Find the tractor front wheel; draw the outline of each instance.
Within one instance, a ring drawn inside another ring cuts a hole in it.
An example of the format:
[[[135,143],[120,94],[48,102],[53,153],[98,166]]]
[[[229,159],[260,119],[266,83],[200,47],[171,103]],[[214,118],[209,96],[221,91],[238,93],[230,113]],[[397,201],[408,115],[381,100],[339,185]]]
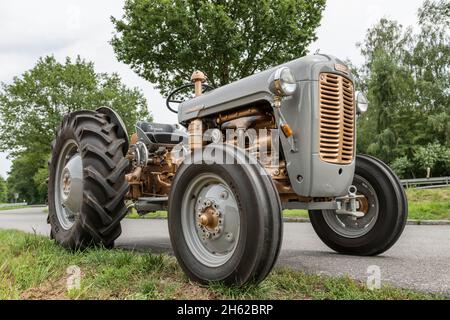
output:
[[[320,239],[333,250],[344,254],[368,256],[381,254],[390,248],[399,238],[405,226],[407,217],[407,202],[404,190],[398,179],[389,167],[379,160],[368,156],[357,156],[355,174],[353,182],[362,198],[358,199],[360,211],[365,212],[363,217],[356,217],[338,214],[333,210],[316,210],[308,212],[313,227]]]
[[[230,285],[242,285],[248,283],[257,283],[263,280],[271,270],[278,256],[282,239],[281,207],[279,198],[270,176],[262,174],[260,165],[218,164],[184,164],[178,170],[173,183],[170,197],[168,222],[172,247],[182,268],[192,280],[202,283],[217,281]]]

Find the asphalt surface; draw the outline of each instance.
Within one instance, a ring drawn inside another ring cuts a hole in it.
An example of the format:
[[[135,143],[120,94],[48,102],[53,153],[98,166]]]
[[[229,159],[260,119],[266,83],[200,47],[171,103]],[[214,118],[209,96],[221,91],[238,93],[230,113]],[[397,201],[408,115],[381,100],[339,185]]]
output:
[[[288,266],[310,273],[317,273],[331,275],[346,275],[365,282],[367,278],[368,266],[379,266],[381,273],[381,283],[387,283],[399,287],[450,295],[450,225],[436,226],[408,225],[400,239],[390,250],[377,257],[360,257],[341,255],[334,252],[324,245],[317,236],[309,223],[284,223],[284,236],[282,249],[277,266]],[[132,249],[157,253],[172,253],[168,232],[166,220],[144,219],[125,219],[122,224],[123,228],[123,233],[116,242],[116,248]],[[50,226],[46,224],[46,214],[42,212],[43,208],[29,208],[14,210],[0,211],[0,229],[16,229],[45,235],[49,235]]]

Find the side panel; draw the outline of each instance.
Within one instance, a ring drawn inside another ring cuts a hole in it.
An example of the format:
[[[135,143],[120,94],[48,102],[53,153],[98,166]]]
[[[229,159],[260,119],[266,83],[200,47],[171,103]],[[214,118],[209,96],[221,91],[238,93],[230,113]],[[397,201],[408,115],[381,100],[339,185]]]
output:
[[[319,127],[319,88],[317,80],[299,82],[299,90],[292,100],[285,100],[281,108],[281,112],[288,123],[294,131],[294,138],[297,152],[292,152],[289,142],[282,133],[280,137],[286,160],[289,177],[293,189],[298,195],[312,197],[330,197],[346,195],[348,186],[352,183],[355,166],[355,159],[351,164],[345,165],[341,165],[328,163],[321,160],[319,154],[319,138],[320,134]],[[322,64],[315,71],[314,79],[318,79],[320,72],[336,72],[330,68],[330,64]]]

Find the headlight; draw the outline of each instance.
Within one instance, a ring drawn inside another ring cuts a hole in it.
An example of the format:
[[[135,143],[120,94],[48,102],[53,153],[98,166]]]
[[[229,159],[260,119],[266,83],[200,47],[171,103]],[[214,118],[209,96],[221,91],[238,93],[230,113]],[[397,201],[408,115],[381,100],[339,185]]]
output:
[[[366,112],[368,108],[368,101],[364,93],[360,91],[357,91],[356,94],[356,106],[357,114],[361,114]]]
[[[297,89],[297,85],[296,80],[291,70],[287,67],[281,67],[275,71],[272,82],[270,88],[273,93],[279,96],[286,96],[293,95]]]

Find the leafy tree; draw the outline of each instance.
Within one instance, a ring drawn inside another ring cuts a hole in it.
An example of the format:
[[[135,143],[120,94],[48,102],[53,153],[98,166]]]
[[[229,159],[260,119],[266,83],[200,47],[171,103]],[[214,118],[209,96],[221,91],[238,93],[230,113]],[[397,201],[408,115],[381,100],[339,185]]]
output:
[[[21,198],[31,203],[43,203],[46,192],[47,163],[50,152],[50,144],[54,137],[64,114],[70,112],[81,109],[94,109],[104,106],[110,107],[117,111],[126,123],[128,130],[131,130],[138,119],[149,119],[146,101],[139,89],[131,89],[122,84],[120,77],[116,74],[95,73],[93,63],[85,61],[78,57],[73,63],[68,57],[64,63],[57,62],[54,57],[48,56],[38,60],[36,66],[19,77],[15,77],[10,84],[2,83],[0,90],[0,150],[9,152],[13,158],[12,166],[8,179],[9,198],[14,193],[19,193]]]
[[[8,188],[8,198],[12,200],[14,197],[14,193],[18,193],[20,201],[24,200],[29,203],[43,203],[44,198],[39,195],[33,180],[34,177],[39,168],[46,168],[47,164],[47,159],[42,158],[41,154],[27,152],[29,153],[23,153],[17,156],[12,162],[12,166],[7,180]]]
[[[405,177],[409,176],[410,172],[412,172],[413,164],[408,158],[407,156],[403,156],[396,159],[392,162],[391,167],[398,176]]]
[[[401,176],[425,176],[427,166],[433,169],[434,174],[450,174],[450,166],[445,160],[441,161],[434,156],[444,157],[450,145],[450,55],[450,18],[448,1],[431,1],[427,0],[418,13],[419,32],[415,34],[411,28],[405,28],[393,20],[382,19],[368,31],[365,39],[359,46],[366,62],[358,69],[357,86],[368,91],[369,111],[360,117],[358,124],[358,152],[362,152],[372,154],[391,164]]]
[[[1,175],[0,178],[0,203],[4,203],[7,202],[7,186],[6,181]]]
[[[10,151],[14,156],[23,151],[48,155],[50,151],[50,143],[54,137],[64,114],[81,109],[95,109],[105,105],[117,111],[123,118],[128,128],[132,128],[137,119],[144,119],[149,117],[145,98],[138,89],[130,89],[123,85],[118,75],[114,74],[95,73],[93,63],[85,61],[78,57],[73,63],[68,57],[64,64],[57,62],[54,57],[48,56],[39,60],[34,68],[15,78],[11,84],[2,84],[0,91],[0,117],[1,121],[0,134],[0,151]]]
[[[111,43],[119,60],[130,65],[134,71],[145,79],[157,84],[163,93],[187,80],[195,69],[200,69],[206,73],[212,85],[221,86],[269,67],[306,54],[308,45],[316,39],[315,30],[319,25],[326,0],[271,0],[253,1],[231,0],[227,1],[219,0],[126,0],[124,8],[125,12],[122,19],[112,18],[116,31]]]
[[[429,144],[425,147],[420,147],[414,155],[414,159],[418,167],[426,172],[429,167],[432,173],[436,171],[438,172],[443,170],[450,165],[450,149],[446,148],[438,143],[432,143],[434,144]]]

